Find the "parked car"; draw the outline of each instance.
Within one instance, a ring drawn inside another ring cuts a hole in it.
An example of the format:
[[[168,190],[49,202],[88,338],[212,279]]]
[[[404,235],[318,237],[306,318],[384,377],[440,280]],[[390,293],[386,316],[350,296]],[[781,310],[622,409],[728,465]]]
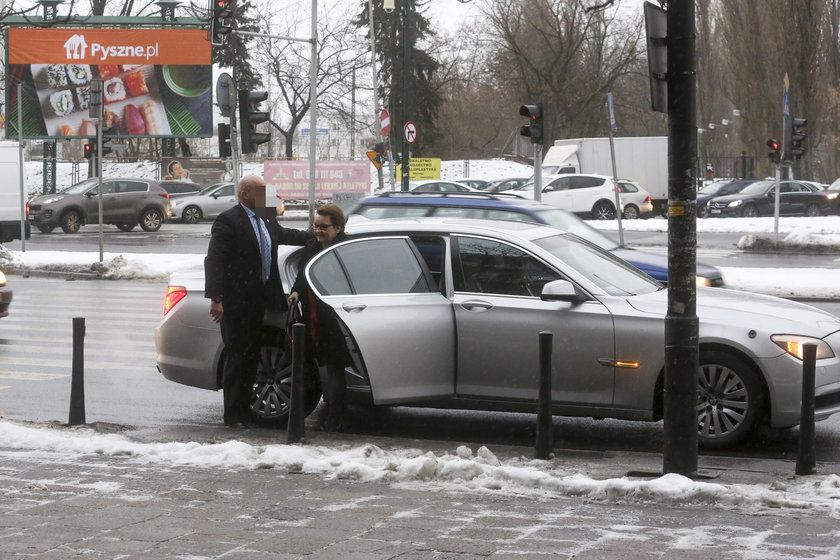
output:
[[[611,177],[599,175],[575,174],[570,174],[547,175],[542,177],[541,201],[591,219],[616,219],[615,192],[616,187]],[[511,192],[533,199],[534,187],[534,179]]]
[[[171,217],[170,195],[157,181],[131,178],[110,178],[103,180],[102,197],[103,223],[116,226],[123,231],[129,231],[139,224],[144,231],[151,232],[158,231],[165,220]],[[95,177],[80,182],[57,193],[38,196],[29,201],[29,218],[32,224],[43,233],[49,233],[59,226],[66,233],[76,233],[82,225],[98,223],[99,215],[98,187],[99,179]]]
[[[454,179],[454,183],[455,182],[468,186],[476,190],[485,190],[487,186],[490,182],[486,180],[473,178],[460,178],[458,179]]]
[[[518,188],[528,182],[529,178],[518,177],[520,178],[508,178],[492,181],[484,188],[482,190],[493,193],[502,192]]]
[[[659,281],[668,282],[668,257],[664,255],[621,247],[612,239],[584,222],[575,215],[556,207],[507,193],[492,194],[486,193],[431,193],[391,192],[362,199],[347,212],[351,223],[356,216],[371,219],[403,217],[458,217],[532,222],[550,225],[575,234],[609,251],[630,263]],[[724,282],[721,272],[715,267],[698,262],[696,270],[697,285],[706,286],[722,286]]]
[[[662,285],[618,258],[581,238],[548,226],[518,222],[424,218],[351,223],[349,241],[327,248],[310,261],[305,273],[316,296],[335,310],[350,350],[345,368],[349,403],[371,406],[405,406],[533,412],[538,394],[539,333],[545,331],[554,335],[552,411],[555,415],[651,421],[662,419],[668,291]],[[739,291],[699,288],[697,292],[699,382],[696,411],[698,440],[703,447],[720,448],[738,444],[762,424],[786,429],[799,424],[803,343],[816,343],[816,421],[840,412],[840,317],[798,302]],[[218,328],[208,315],[202,273],[172,276],[165,306],[166,313],[155,332],[157,366],[166,379],[187,385],[218,390],[224,350]],[[288,413],[290,361],[279,342],[265,341],[249,408],[256,418],[284,424]],[[300,248],[283,246],[278,252],[282,277],[287,287],[295,276]],[[310,411],[317,402],[318,372],[309,369],[305,410]]]
[[[735,216],[746,217],[773,216],[775,203],[775,181],[764,180],[754,182],[735,194],[716,197],[708,203],[710,216]],[[819,216],[828,212],[831,207],[832,200],[826,191],[817,192],[807,185],[797,181],[782,181],[780,185],[779,206],[779,215],[794,215]]]
[[[174,198],[196,194],[202,190],[202,186],[198,184],[187,181],[177,180],[160,180],[160,186],[170,194],[170,198]]]
[[[452,181],[436,180],[424,180],[420,181],[411,181],[409,184],[409,190],[419,192],[474,192],[478,190],[467,185]]]
[[[618,180],[618,186],[621,203],[624,209],[623,214],[623,219],[635,219],[652,215],[654,210],[651,195],[636,183],[628,180]]]
[[[696,196],[697,216],[701,218],[705,218],[710,217],[710,213],[708,203],[715,197],[738,193],[747,186],[757,181],[756,179],[738,179],[732,180],[717,181],[707,184],[698,191]]]
[[[237,204],[238,200],[235,193],[235,184],[226,182],[212,185],[207,187],[197,194],[174,199],[172,203],[172,220],[188,224],[194,224],[203,219],[215,218],[219,214]],[[277,216],[283,216],[285,209],[283,200],[279,199],[277,205]]]
[[[8,316],[10,304],[13,298],[13,292],[7,283],[7,279],[4,273],[0,270],[0,317],[4,317]]]

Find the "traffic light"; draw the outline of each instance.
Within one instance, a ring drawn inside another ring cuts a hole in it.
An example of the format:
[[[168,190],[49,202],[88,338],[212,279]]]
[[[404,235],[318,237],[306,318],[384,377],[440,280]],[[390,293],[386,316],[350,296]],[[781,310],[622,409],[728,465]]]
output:
[[[218,123],[219,154],[221,159],[229,157],[232,155],[232,151],[230,135],[230,125],[223,123]]]
[[[767,145],[772,151],[768,153],[768,156],[774,164],[780,163],[781,159],[780,148],[781,150],[781,145],[779,141],[775,139],[768,139],[766,143]]]
[[[520,127],[520,136],[530,137],[533,144],[543,144],[543,114],[542,103],[534,105],[523,105],[520,109],[520,115],[528,117],[530,121],[529,125]]]
[[[241,141],[241,151],[243,154],[250,153],[256,153],[258,144],[269,142],[271,135],[267,133],[260,133],[256,132],[256,125],[265,122],[269,120],[269,112],[259,111],[259,104],[267,99],[269,93],[265,91],[260,91],[238,90],[238,97],[240,124],[239,132]]]
[[[118,128],[116,127],[102,128],[102,151],[101,156],[103,157],[113,152],[113,148],[106,145],[112,140],[112,136],[118,133]]]
[[[230,19],[233,14],[233,4],[234,0],[213,0],[212,7],[213,5],[210,23],[210,41],[212,45],[221,46],[224,42],[224,36],[230,33],[233,29],[230,25]]]
[[[801,158],[805,153],[806,149],[804,143],[806,136],[805,128],[807,124],[807,120],[803,118],[792,117],[791,128],[791,148],[789,153],[794,160]]]
[[[83,145],[83,155],[85,159],[90,159],[94,156],[96,151],[96,147],[95,143],[89,142]]]

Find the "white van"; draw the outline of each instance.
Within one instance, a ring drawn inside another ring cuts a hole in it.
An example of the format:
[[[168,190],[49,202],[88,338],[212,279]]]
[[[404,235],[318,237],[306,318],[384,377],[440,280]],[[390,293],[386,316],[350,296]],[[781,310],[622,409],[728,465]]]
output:
[[[17,142],[0,141],[0,193],[0,244],[21,238],[21,206],[25,201],[21,201],[20,166],[18,147]],[[30,239],[30,225],[28,221],[28,215],[24,214],[25,239]]]

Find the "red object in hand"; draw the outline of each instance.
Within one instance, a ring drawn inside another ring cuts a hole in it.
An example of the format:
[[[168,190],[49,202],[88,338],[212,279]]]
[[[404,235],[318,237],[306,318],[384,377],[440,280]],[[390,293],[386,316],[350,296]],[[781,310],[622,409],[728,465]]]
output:
[[[146,133],[146,124],[138,108],[132,104],[125,105],[124,124],[126,131],[129,135],[142,135]]]

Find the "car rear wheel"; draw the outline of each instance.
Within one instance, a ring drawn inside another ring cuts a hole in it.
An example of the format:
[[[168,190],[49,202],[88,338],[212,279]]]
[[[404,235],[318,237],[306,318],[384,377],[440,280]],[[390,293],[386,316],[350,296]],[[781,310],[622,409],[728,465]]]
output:
[[[154,232],[159,230],[163,222],[163,216],[161,212],[153,207],[145,210],[141,215],[140,220],[140,224],[142,229],[147,232]]]
[[[55,229],[55,225],[47,225],[41,224],[36,226],[39,231],[46,234],[50,233]]]
[[[605,201],[598,201],[593,207],[591,213],[592,219],[601,220],[611,220],[616,218],[616,214],[615,207],[611,204]]]
[[[260,348],[260,358],[250,400],[251,415],[259,423],[281,428],[287,426],[291,396],[292,360],[282,347],[265,345]],[[304,389],[304,416],[308,416],[316,407],[321,397],[320,381],[315,366],[309,366],[306,375],[306,381]]]
[[[749,218],[754,218],[759,216],[758,208],[753,204],[747,204],[742,210],[742,216]]]
[[[809,217],[814,217],[822,215],[822,209],[817,203],[812,203],[807,206],[805,214]]]
[[[61,219],[61,227],[64,232],[69,234],[78,232],[82,224],[82,216],[77,210],[70,210],[63,215]]]
[[[639,219],[639,211],[637,207],[633,205],[625,206],[623,217],[628,220],[633,219]]]
[[[119,229],[124,232],[128,232],[132,230],[138,224],[134,223],[119,223],[115,225]]]
[[[182,215],[182,219],[183,223],[190,224],[194,224],[198,222],[203,217],[201,209],[196,206],[191,205],[184,209]]]
[[[697,414],[698,444],[704,448],[717,449],[733,446],[749,435],[757,426],[764,408],[764,392],[758,373],[742,359],[729,353],[717,351],[707,351],[700,354]]]

